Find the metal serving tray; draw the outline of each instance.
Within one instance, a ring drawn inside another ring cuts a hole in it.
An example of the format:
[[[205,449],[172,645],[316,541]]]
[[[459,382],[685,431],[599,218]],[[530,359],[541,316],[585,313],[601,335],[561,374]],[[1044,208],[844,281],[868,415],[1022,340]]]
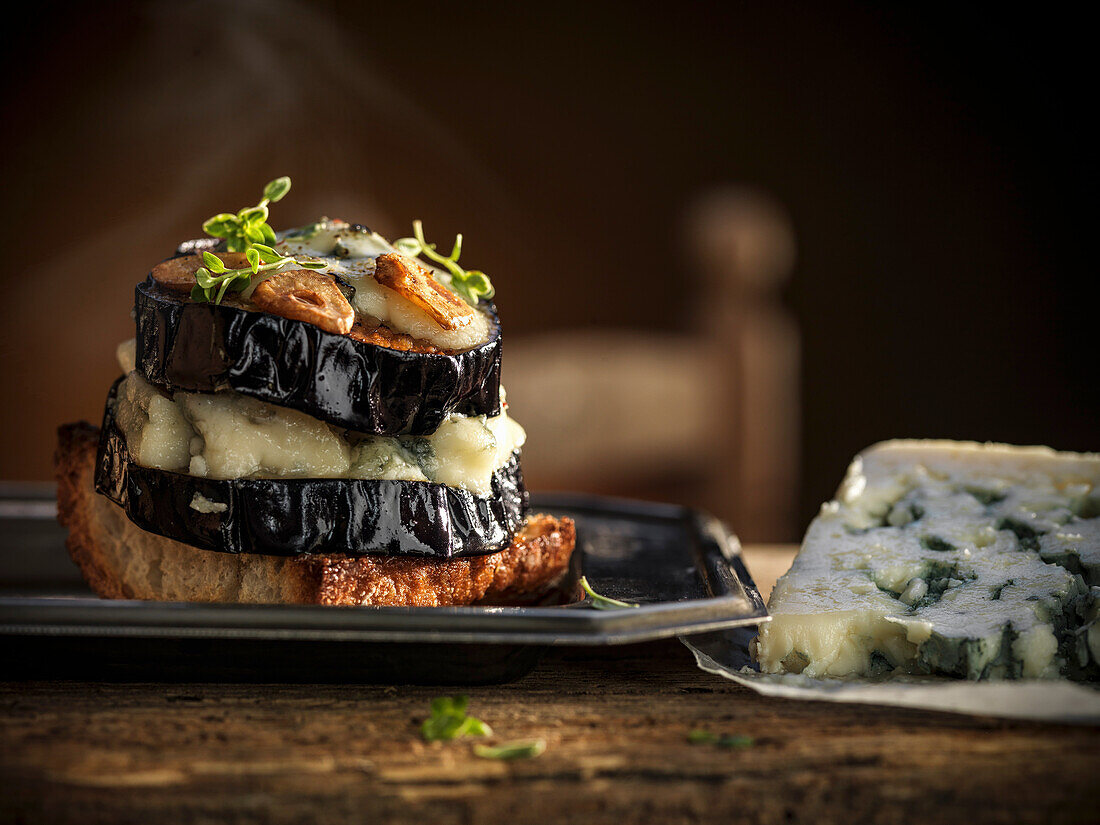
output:
[[[64,531],[56,524],[50,488],[0,484],[0,676],[8,678],[74,678],[471,684],[507,681],[525,675],[548,645],[620,645],[756,624],[767,618],[764,604],[742,561],[738,539],[718,520],[686,507],[574,495],[535,496],[534,509],[576,519],[579,545],[570,577],[559,593],[557,606],[430,608],[358,608],[109,601],[95,598],[64,550]],[[578,598],[576,580],[582,571],[597,593],[642,605],[633,609],[597,610]]]

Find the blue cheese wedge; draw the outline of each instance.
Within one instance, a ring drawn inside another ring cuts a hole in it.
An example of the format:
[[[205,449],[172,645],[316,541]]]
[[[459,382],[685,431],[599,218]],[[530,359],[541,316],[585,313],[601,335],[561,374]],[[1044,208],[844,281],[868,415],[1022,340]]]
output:
[[[1100,666],[1100,587],[1091,588],[1092,604],[1087,616],[1087,621],[1082,634],[1092,662],[1094,666]]]
[[[1095,677],[1100,669],[1096,615],[1100,591],[1100,455],[1057,452],[1046,448],[936,441],[890,441],[873,446],[855,459],[834,500],[826,503],[811,524],[791,570],[778,581],[768,605],[773,620],[761,628],[754,653],[762,672],[795,672],[814,677],[872,676],[892,673],[941,674],[971,679]]]

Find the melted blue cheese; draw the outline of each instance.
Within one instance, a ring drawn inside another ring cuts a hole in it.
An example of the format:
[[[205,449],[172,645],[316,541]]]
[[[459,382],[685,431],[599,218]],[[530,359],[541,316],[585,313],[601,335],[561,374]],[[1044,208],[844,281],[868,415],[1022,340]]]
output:
[[[288,477],[335,478],[346,477],[350,468],[351,449],[346,440],[331,426],[299,411],[274,406],[234,392],[204,394],[179,392],[173,398],[195,433],[189,440],[192,455],[188,470],[191,475],[218,478],[266,477]]]
[[[504,466],[525,441],[524,430],[504,412],[494,417],[449,416],[432,435],[392,437],[364,436],[340,430],[296,410],[279,407],[230,391],[207,394],[179,392],[169,397],[143,379],[137,372],[131,372],[119,386],[114,415],[134,461],[142,465],[209,478],[356,478],[376,480],[430,481],[464,489],[478,495],[490,495],[493,472]]]
[[[118,426],[127,436],[127,448],[133,460],[141,465],[179,472],[187,471],[191,457],[189,448],[192,430],[180,407],[134,372],[120,384],[115,401],[115,415]]]
[[[496,417],[478,416],[474,417],[450,415],[432,435],[417,439],[431,448],[422,452],[421,467],[432,480],[448,485],[488,494],[490,490],[487,483],[493,472],[507,462],[514,451],[525,442],[525,434],[522,428],[504,412]]]
[[[375,260],[381,255],[399,251],[377,233],[353,228],[344,221],[323,220],[300,232],[282,235],[278,249],[289,255],[309,257],[324,261],[327,265],[324,271],[337,273],[356,289],[352,303],[360,320],[369,327],[382,324],[394,331],[427,341],[441,349],[453,351],[468,350],[486,342],[490,333],[490,319],[482,312],[475,313],[470,323],[457,330],[446,330],[420,308],[400,294],[380,284],[374,278]],[[428,266],[441,285],[450,286],[451,274]]]
[[[768,606],[773,620],[761,628],[756,647],[757,660],[765,672],[800,672],[812,676],[862,676],[893,672],[948,674],[973,679],[1081,675],[1096,658],[1087,621],[1100,581],[1100,456],[993,445],[900,441],[876,445],[855,460],[834,501],[827,503],[811,524],[792,568],[776,585]]]
[[[354,447],[352,463],[349,473],[349,477],[382,480],[417,481],[430,481],[429,477],[423,471],[416,455],[398,439],[379,436],[366,436]]]

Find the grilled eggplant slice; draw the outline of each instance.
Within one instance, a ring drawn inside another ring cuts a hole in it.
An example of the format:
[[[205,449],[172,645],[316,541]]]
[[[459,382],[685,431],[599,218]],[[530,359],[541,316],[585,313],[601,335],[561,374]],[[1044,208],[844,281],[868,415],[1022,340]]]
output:
[[[131,521],[143,529],[207,550],[280,556],[333,555],[377,555],[449,558],[490,554],[508,546],[525,521],[529,500],[521,472],[518,451],[492,477],[490,497],[477,496],[465,490],[431,482],[347,479],[210,479],[141,466],[133,462],[113,415],[116,381],[106,405],[96,461],[95,489],[122,507]]]
[[[489,341],[471,350],[453,354],[393,349],[325,331],[313,324],[224,304],[198,303],[158,285],[151,277],[136,287],[137,367],[147,380],[171,392],[178,389],[202,392],[230,389],[276,405],[293,408],[341,427],[376,435],[421,434],[433,433],[448,414],[497,416],[500,410],[501,333],[494,306],[486,304],[492,322]]]

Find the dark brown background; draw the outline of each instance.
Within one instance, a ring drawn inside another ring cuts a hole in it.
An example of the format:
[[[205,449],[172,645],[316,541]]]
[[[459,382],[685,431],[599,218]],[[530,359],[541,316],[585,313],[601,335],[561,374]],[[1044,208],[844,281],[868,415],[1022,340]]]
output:
[[[276,226],[305,222],[323,211],[363,219],[396,236],[417,216],[440,238],[465,232],[468,260],[494,275],[510,338],[585,326],[691,331],[687,294],[697,283],[683,256],[682,218],[693,198],[717,184],[751,184],[772,193],[791,215],[798,241],[798,264],[782,298],[799,323],[803,347],[800,518],[780,539],[797,534],[820,500],[829,497],[850,455],[875,440],[896,436],[935,436],[1099,449],[1093,183],[1097,164],[1086,116],[1095,98],[1088,27],[1047,7],[1020,16],[929,5],[890,11],[839,2],[813,9],[753,3],[524,6],[281,2],[36,4],[37,19],[10,30],[4,61],[2,335],[0,479],[48,478],[54,426],[63,419],[96,418],[114,372],[113,345],[128,335],[132,283],[211,213],[253,202],[264,180],[290,173],[295,189],[276,214]]]

